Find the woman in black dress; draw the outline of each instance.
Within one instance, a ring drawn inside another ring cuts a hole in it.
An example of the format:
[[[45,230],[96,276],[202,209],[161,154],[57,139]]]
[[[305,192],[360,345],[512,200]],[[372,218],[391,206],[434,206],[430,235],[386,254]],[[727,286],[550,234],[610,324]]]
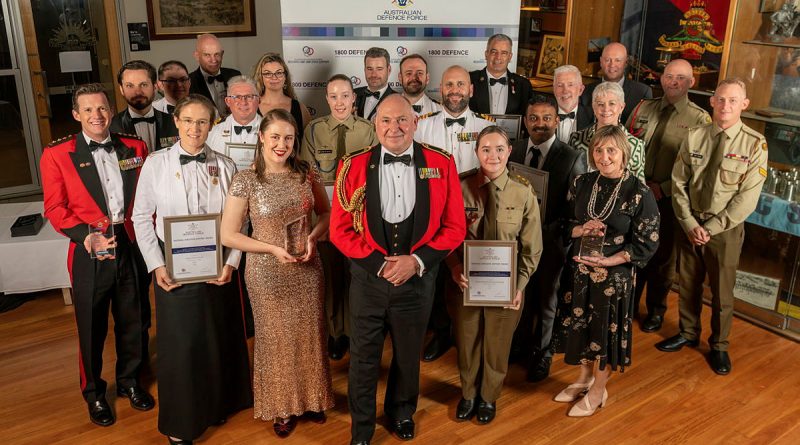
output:
[[[612,370],[624,371],[624,367],[630,364],[633,306],[632,308],[635,266],[643,268],[658,246],[659,215],[655,201],[649,189],[626,169],[631,150],[623,130],[615,125],[598,128],[591,142],[589,164],[597,170],[577,177],[570,191],[569,202],[573,218],[566,227],[573,242],[573,259],[569,266],[572,274],[564,273],[573,281],[564,285],[555,328],[561,331],[553,338],[556,351],[565,353],[566,364],[580,365],[580,377],[556,396],[555,401],[571,402],[586,394],[569,412],[569,416],[578,417],[591,415],[607,401],[606,385]],[[602,255],[588,255],[581,251],[581,237],[592,232],[604,235]]]
[[[293,87],[290,73],[288,67],[280,54],[271,52],[263,55],[256,64],[252,76],[256,83],[260,99],[258,113],[264,117],[268,111],[275,109],[283,109],[289,112],[295,120],[298,130],[297,137],[299,141],[303,140],[305,126],[311,121],[311,115],[306,106],[298,100]]]

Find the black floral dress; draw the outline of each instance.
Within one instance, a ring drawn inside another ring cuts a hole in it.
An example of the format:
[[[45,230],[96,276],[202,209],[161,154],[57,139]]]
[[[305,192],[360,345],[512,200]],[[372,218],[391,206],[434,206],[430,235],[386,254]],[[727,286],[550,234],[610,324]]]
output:
[[[602,370],[609,364],[614,371],[630,364],[632,340],[633,293],[635,286],[634,266],[644,267],[658,247],[659,214],[655,199],[647,186],[633,176],[626,173],[614,209],[604,222],[606,226],[603,253],[607,258],[625,249],[630,256],[631,262],[611,267],[594,267],[576,263],[571,259],[580,251],[580,239],[574,240],[567,268],[564,273],[554,329],[553,351],[565,353],[565,362],[573,365],[590,363],[597,359]],[[568,202],[572,218],[566,228],[570,237],[573,228],[589,221],[588,207],[593,186],[597,180],[599,188],[593,213],[598,214],[609,200],[619,180],[607,178],[595,171],[577,177],[571,187]]]

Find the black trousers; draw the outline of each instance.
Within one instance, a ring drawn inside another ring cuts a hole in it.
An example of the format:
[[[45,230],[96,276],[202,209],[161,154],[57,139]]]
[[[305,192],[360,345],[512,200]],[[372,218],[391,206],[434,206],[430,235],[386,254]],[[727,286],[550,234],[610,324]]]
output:
[[[103,351],[108,329],[108,314],[110,308],[114,321],[115,343],[117,360],[116,365],[116,385],[125,388],[137,384],[147,338],[146,329],[150,320],[143,320],[143,313],[149,313],[149,299],[145,310],[139,289],[140,276],[136,260],[137,248],[130,243],[123,226],[115,226],[116,244],[116,258],[100,261],[91,258],[82,245],[76,246],[72,263],[73,299],[79,342],[80,385],[86,402],[94,402],[104,397],[107,385],[102,378]]]
[[[441,266],[437,274],[431,314],[429,318],[428,329],[432,330],[438,335],[449,335],[451,332],[452,321],[447,307],[446,290],[446,284],[450,277],[450,270],[445,266]]]
[[[393,355],[388,377],[384,406],[385,413],[390,420],[404,420],[412,417],[416,409],[419,392],[419,375],[420,359],[427,322],[430,314],[438,265],[430,267],[423,277],[414,276],[401,286],[396,287],[383,278],[373,275],[351,262],[350,308],[351,324],[350,362],[348,388],[348,401],[352,421],[351,432],[353,441],[370,440],[374,434],[376,418],[376,396],[382,352],[387,328],[391,336]]]
[[[525,299],[520,322],[515,333],[514,341],[524,353],[542,352],[545,357],[552,357],[550,346],[556,313],[561,276],[565,265],[568,248],[563,245],[562,237],[553,230],[549,234],[545,233],[543,239],[543,251],[536,271],[531,278],[526,288]]]

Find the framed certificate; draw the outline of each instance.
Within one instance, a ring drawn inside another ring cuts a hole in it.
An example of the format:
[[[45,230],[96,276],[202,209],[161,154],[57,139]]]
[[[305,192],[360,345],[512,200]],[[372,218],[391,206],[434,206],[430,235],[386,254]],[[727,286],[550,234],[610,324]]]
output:
[[[495,124],[505,130],[512,142],[518,140],[521,136],[522,115],[502,114],[503,115],[489,115],[495,119]]]
[[[510,241],[465,240],[464,245],[464,274],[468,280],[468,287],[464,290],[463,301],[464,306],[511,306],[516,289],[517,253],[517,241]]]
[[[520,175],[529,181],[532,185],[536,194],[541,215],[542,221],[544,220],[546,213],[548,184],[549,178],[549,172],[543,170],[537,169],[521,164],[514,162],[508,162],[508,168],[510,172]]]
[[[250,169],[255,159],[256,149],[257,145],[253,144],[233,143],[226,143],[226,155],[234,161],[239,171]]]
[[[196,215],[164,217],[165,257],[167,271],[172,279],[179,283],[191,283],[204,282],[215,279],[221,274],[223,266],[222,249],[220,238],[220,231],[221,213]]]

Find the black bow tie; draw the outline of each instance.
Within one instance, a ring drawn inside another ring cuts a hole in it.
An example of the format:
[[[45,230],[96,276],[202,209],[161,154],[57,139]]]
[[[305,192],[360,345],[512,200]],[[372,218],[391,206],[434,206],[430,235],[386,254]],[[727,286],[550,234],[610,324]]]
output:
[[[384,158],[383,164],[390,164],[396,162],[400,162],[406,165],[406,166],[410,165],[411,157],[409,154],[399,156],[395,156],[385,153]]]
[[[493,86],[498,83],[505,85],[507,84],[507,78],[505,77],[503,77],[498,79],[494,78],[490,78],[489,80],[490,86]]]
[[[452,126],[453,123],[457,123],[461,126],[463,127],[465,125],[466,119],[465,117],[459,117],[461,118],[454,119],[450,118],[446,118],[445,121],[446,126],[448,127]]]
[[[190,162],[195,161],[202,163],[206,163],[206,155],[203,151],[201,153],[195,156],[186,155],[182,154],[179,156],[179,160],[181,165],[184,165]]]
[[[252,126],[234,126],[234,130],[237,135],[240,135],[243,129],[247,131],[248,133],[252,130]]]
[[[166,105],[167,113],[172,114],[174,113],[175,106],[173,105]]]
[[[570,119],[574,119],[575,117],[575,113],[574,111],[569,113],[563,114],[559,113],[558,116],[561,120],[569,118]]]
[[[380,97],[380,91],[372,92],[368,90],[366,90],[365,94],[366,96],[364,97],[370,97],[370,96],[376,99],[379,99]]]
[[[90,141],[89,144],[89,149],[93,152],[99,148],[103,148],[107,153],[111,153],[114,148],[113,143],[111,142],[99,143],[95,141]]]
[[[207,83],[209,84],[213,84],[215,80],[225,84],[225,80],[221,73],[220,75],[215,76],[211,76],[211,75],[206,78]]]
[[[420,113],[422,110],[422,105],[412,105],[413,110],[418,113]]]
[[[132,118],[132,121],[134,125],[138,123],[144,122],[150,124],[156,123],[155,122],[155,116],[150,116],[152,117],[136,117]]]

